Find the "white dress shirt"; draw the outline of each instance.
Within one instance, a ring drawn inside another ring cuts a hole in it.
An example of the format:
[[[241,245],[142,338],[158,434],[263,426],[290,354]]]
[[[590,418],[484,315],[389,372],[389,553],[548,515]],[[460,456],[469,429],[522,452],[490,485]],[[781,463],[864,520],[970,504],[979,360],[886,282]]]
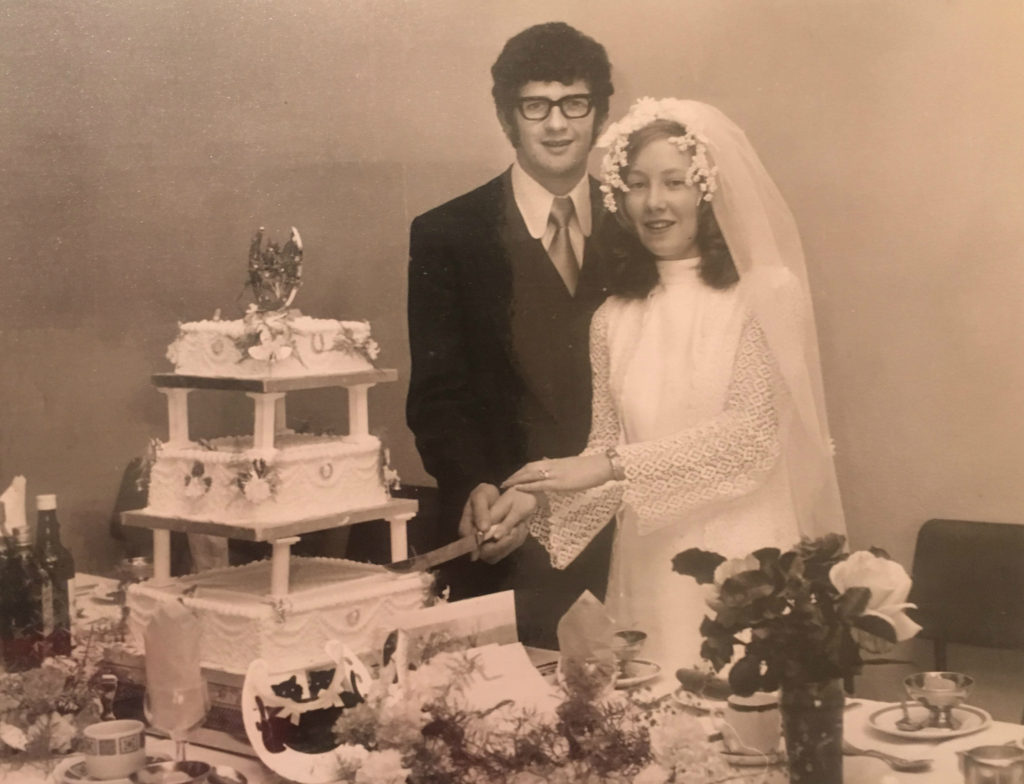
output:
[[[516,204],[532,237],[540,240],[545,250],[549,249],[555,233],[555,227],[548,222],[555,196],[530,176],[516,161],[512,166],[511,177],[513,192]],[[585,239],[590,235],[592,228],[589,178],[585,173],[581,180],[567,195],[573,201],[574,213],[569,222],[570,241],[578,264],[582,264]]]

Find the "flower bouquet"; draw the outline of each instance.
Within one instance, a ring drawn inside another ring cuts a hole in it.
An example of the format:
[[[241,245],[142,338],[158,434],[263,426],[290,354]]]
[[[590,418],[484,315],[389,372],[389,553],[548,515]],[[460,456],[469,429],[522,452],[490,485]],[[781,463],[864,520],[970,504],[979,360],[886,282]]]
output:
[[[714,749],[700,720],[658,700],[645,703],[641,694],[600,697],[601,683],[586,683],[583,677],[566,683],[553,713],[536,710],[507,700],[485,707],[478,706],[468,690],[471,681],[478,677],[486,681],[491,676],[480,670],[472,652],[448,652],[417,664],[388,686],[377,681],[362,703],[342,714],[333,729],[345,745],[339,748],[339,780],[353,784],[593,784],[709,784],[731,780],[735,775]]]
[[[26,671],[0,674],[0,779],[4,778],[3,768],[8,767],[15,769],[25,764],[39,764],[46,768],[54,765],[59,756],[75,750],[81,743],[81,728],[100,720],[102,707],[97,688],[87,676],[81,661],[66,657],[46,659],[41,667]]]
[[[707,587],[707,602],[715,615],[704,619],[700,631],[704,639],[700,653],[718,672],[733,659],[736,651],[743,651],[727,674],[730,687],[738,695],[781,689],[784,728],[790,760],[792,781],[832,782],[841,780],[841,744],[843,695],[840,681],[858,674],[864,664],[893,662],[885,658],[865,659],[861,653],[880,654],[892,649],[895,643],[913,637],[921,628],[905,614],[911,581],[904,569],[879,548],[845,554],[845,537],[833,534],[814,540],[805,539],[787,553],[775,548],[760,549],[743,558],[733,559],[695,548],[679,553],[673,560],[673,569]],[[795,769],[812,767],[809,779]],[[802,718],[795,718],[800,706],[808,707]],[[805,752],[820,759],[805,759]]]

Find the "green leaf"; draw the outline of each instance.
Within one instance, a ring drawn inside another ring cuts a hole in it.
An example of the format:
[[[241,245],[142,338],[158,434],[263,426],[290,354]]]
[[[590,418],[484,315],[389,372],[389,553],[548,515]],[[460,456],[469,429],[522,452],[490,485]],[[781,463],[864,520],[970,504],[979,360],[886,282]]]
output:
[[[680,574],[693,577],[699,585],[714,583],[714,573],[717,567],[727,559],[716,553],[695,548],[691,548],[676,555],[672,560],[672,569]]]
[[[867,609],[871,595],[870,589],[863,587],[852,587],[845,592],[840,598],[836,606],[836,610],[839,617],[844,619],[855,618],[861,615]]]
[[[852,620],[852,625],[856,628],[881,638],[889,642],[894,643],[898,642],[895,627],[889,622],[878,616],[872,615],[862,615]]]
[[[735,662],[729,673],[728,680],[733,692],[739,696],[749,696],[758,690],[761,683],[760,659],[747,655]]]

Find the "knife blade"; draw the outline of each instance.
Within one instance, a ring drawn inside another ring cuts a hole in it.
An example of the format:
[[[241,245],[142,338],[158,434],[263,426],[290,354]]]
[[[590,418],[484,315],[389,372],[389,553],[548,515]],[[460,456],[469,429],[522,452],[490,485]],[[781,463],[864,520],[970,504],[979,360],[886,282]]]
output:
[[[466,554],[474,552],[483,544],[495,540],[489,529],[487,532],[478,531],[463,537],[441,547],[413,557],[384,565],[388,571],[401,574],[427,570]]]

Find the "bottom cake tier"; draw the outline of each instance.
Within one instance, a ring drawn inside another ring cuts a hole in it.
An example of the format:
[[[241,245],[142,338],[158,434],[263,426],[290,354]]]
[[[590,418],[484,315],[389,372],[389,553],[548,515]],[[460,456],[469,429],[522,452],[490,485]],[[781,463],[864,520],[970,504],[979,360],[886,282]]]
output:
[[[128,626],[133,642],[143,650],[147,623],[162,603],[181,601],[198,615],[202,626],[201,659],[204,667],[225,672],[244,674],[250,662],[263,657],[274,670],[287,670],[322,661],[327,640],[340,640],[357,654],[371,659],[379,654],[394,619],[403,612],[427,606],[432,600],[432,578],[424,573],[394,574],[379,566],[338,559],[292,557],[290,567],[290,588],[287,596],[269,597],[270,561],[217,569],[160,582],[151,580],[127,587]]]

